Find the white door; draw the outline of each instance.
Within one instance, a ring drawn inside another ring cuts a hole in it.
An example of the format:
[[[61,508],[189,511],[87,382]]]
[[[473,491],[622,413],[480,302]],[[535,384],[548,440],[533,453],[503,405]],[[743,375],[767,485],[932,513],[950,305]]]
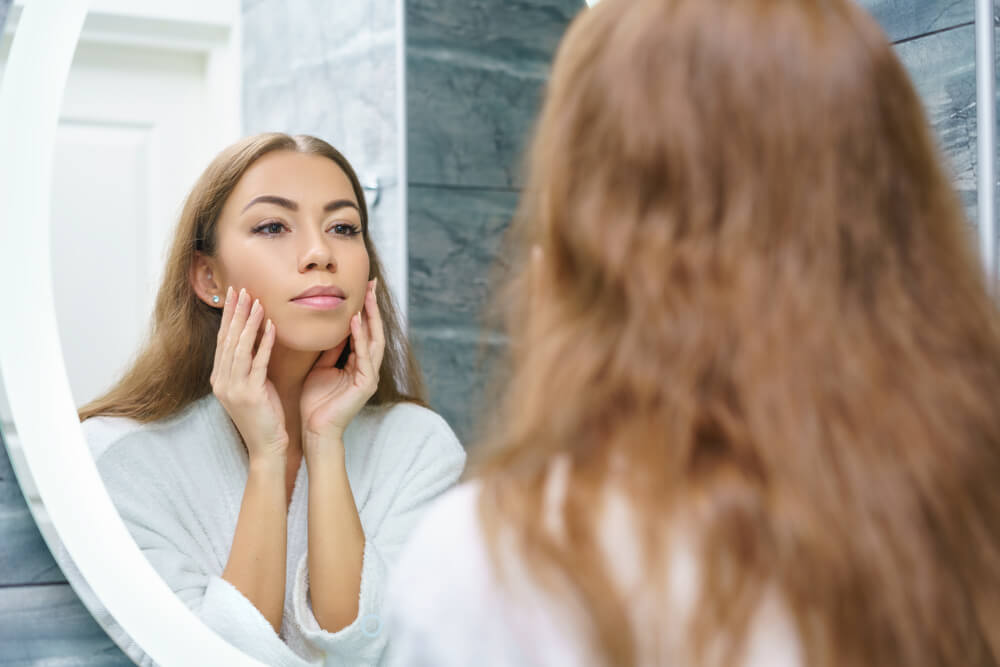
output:
[[[85,33],[73,61],[63,104],[54,159],[51,243],[54,296],[65,362],[75,403],[80,406],[107,390],[132,359],[146,333],[171,234],[188,190],[212,156],[238,136],[237,102],[218,104],[219,89],[238,90],[237,86],[220,81],[218,50],[184,41],[179,47],[168,40],[178,22],[153,16],[114,21],[97,19],[100,29]],[[222,48],[234,46],[226,31],[217,32]],[[128,28],[139,24],[148,38],[136,38],[136,31]],[[239,78],[238,68],[230,68],[229,76]]]

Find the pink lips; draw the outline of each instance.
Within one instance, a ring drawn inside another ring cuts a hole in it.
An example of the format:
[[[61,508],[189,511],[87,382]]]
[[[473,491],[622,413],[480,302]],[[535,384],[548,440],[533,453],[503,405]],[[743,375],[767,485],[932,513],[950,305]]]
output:
[[[293,299],[293,303],[308,307],[326,310],[335,308],[343,303],[344,299],[334,296],[313,296]]]
[[[345,299],[345,295],[340,288],[333,286],[328,286],[318,285],[309,288],[296,297],[292,299],[292,302],[306,307],[323,310],[328,310],[338,307]]]

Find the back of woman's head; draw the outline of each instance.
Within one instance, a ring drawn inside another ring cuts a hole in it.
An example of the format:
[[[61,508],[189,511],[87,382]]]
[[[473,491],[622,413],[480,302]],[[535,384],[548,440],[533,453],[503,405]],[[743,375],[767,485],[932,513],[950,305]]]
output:
[[[524,538],[524,554],[544,571],[563,571],[589,609],[604,656],[626,662],[636,657],[623,600],[615,595],[598,548],[595,505],[613,470],[633,507],[650,557],[661,555],[667,528],[683,522],[698,536],[701,598],[688,635],[704,659],[711,639],[728,636],[735,651],[767,587],[774,587],[793,618],[808,664],[992,665],[1000,616],[1000,415],[992,401],[1000,392],[1000,329],[957,201],[913,87],[880,29],[852,0],[605,0],[576,19],[560,47],[530,154],[527,192],[511,229],[515,274],[500,296],[511,344],[505,395],[477,467],[486,484],[482,512],[491,536],[500,524],[516,525]],[[570,457],[572,474],[565,510],[568,543],[551,542],[538,511],[549,463],[561,453]]]
[[[185,202],[176,228],[156,302],[148,340],[120,381],[108,392],[80,409],[80,420],[99,415],[124,416],[144,422],[150,422],[170,416],[211,391],[210,380],[222,307],[212,307],[197,297],[189,278],[197,253],[215,257],[218,242],[217,225],[227,199],[247,170],[260,158],[275,151],[289,151],[322,156],[336,163],[349,179],[359,208],[362,236],[369,258],[372,278],[378,278],[376,294],[385,330],[386,347],[381,369],[379,389],[369,402],[376,404],[409,401],[424,404],[424,389],[419,368],[408,342],[371,237],[364,191],[354,170],[345,157],[327,142],[313,136],[264,133],[246,137],[224,149],[208,166],[195,184]]]

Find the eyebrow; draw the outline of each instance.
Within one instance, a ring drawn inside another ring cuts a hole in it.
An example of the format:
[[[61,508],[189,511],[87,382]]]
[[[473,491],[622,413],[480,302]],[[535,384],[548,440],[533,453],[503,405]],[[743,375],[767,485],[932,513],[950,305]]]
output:
[[[262,203],[268,203],[277,205],[296,212],[299,208],[297,203],[289,199],[283,197],[272,195],[261,195],[254,198],[244,207],[243,212],[255,204]],[[360,211],[357,204],[350,200],[344,199],[332,200],[323,206],[323,212],[332,212],[347,207]]]

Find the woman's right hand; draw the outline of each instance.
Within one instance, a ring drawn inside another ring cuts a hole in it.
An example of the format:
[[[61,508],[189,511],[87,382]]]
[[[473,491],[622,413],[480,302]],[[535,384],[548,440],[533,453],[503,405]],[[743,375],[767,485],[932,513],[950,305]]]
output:
[[[276,389],[267,376],[267,368],[275,337],[275,326],[268,320],[255,355],[254,346],[264,317],[263,308],[257,300],[252,302],[245,289],[241,289],[238,300],[234,298],[233,288],[229,286],[218,333],[214,363],[210,381],[215,395],[227,411],[242,436],[247,448],[250,460],[285,456],[289,440],[285,426],[284,413]]]

